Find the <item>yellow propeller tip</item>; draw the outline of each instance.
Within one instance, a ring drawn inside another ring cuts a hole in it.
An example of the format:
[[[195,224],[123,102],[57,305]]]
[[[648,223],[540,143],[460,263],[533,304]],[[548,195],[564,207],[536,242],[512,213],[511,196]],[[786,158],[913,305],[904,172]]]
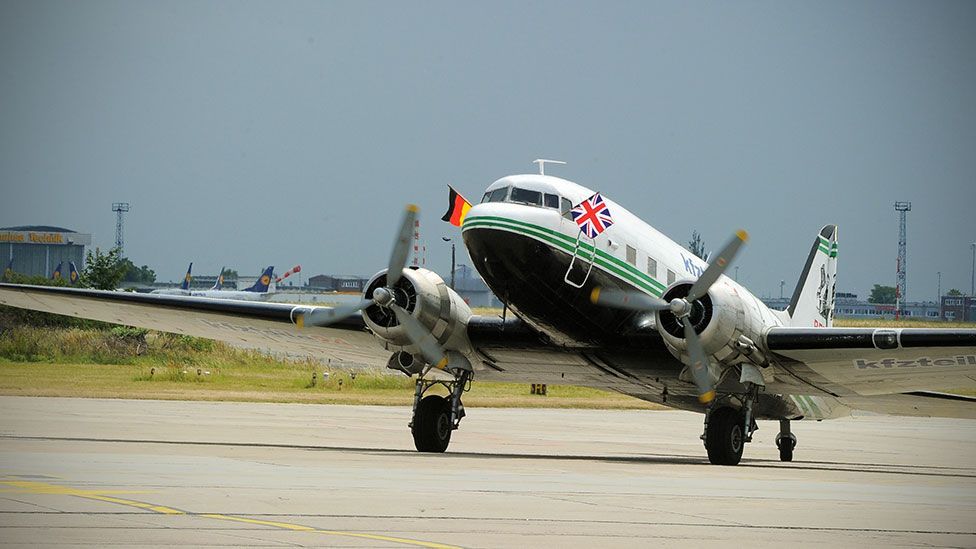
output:
[[[295,322],[298,328],[303,328],[305,323],[304,320],[304,314],[300,314],[296,316]]]
[[[408,204],[407,207],[407,211],[415,213],[419,211],[419,207],[417,205],[413,204]]]
[[[704,404],[710,403],[714,399],[716,394],[714,390],[712,390],[700,395],[699,397],[699,401]]]
[[[748,238],[748,233],[744,230],[740,230],[736,232],[736,236],[742,241],[745,242]]]
[[[601,288],[599,287],[595,287],[592,291],[590,297],[590,299],[592,303],[596,304],[599,298],[599,296]]]
[[[443,370],[448,364],[448,358],[444,357],[441,361],[436,364],[436,368]]]

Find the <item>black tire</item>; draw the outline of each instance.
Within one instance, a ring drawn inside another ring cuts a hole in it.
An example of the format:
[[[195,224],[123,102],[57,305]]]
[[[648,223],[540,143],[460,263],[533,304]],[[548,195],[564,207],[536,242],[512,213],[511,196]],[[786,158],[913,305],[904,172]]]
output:
[[[441,453],[445,452],[450,442],[452,428],[450,419],[450,401],[438,395],[428,395],[421,400],[414,415],[412,431],[416,449],[421,452],[430,452]]]
[[[736,465],[741,461],[745,440],[743,425],[745,417],[737,410],[730,407],[723,407],[711,413],[707,427],[705,443],[710,463],[718,465]]]
[[[793,459],[793,452],[796,444],[794,438],[786,436],[788,437],[782,437],[776,441],[779,451],[780,461],[785,462],[791,462]]]

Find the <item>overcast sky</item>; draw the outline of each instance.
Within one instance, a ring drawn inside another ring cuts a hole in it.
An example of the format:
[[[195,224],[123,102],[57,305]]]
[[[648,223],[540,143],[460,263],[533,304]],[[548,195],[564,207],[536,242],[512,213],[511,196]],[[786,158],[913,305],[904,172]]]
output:
[[[971,244],[976,234],[976,2],[419,2],[57,2],[0,0],[0,225],[52,224],[94,234],[94,244],[108,249],[114,242],[114,200],[132,204],[125,225],[126,254],[137,264],[149,264],[163,280],[178,279],[191,259],[198,274],[215,274],[223,264],[253,275],[272,262],[280,273],[299,262],[306,273],[371,274],[385,266],[404,203],[419,203],[430,265],[446,275],[451,253],[440,237],[460,234],[442,221],[449,183],[474,201],[495,178],[534,171],[537,156],[569,162],[549,172],[601,191],[684,245],[696,228],[712,250],[741,226],[753,236],[739,260],[739,279],[758,295],[778,295],[781,278],[790,294],[817,230],[827,222],[840,225],[839,289],[866,296],[873,283],[894,284],[898,221],[892,202],[908,199],[908,298],[935,299],[939,270],[944,288],[970,289]]]

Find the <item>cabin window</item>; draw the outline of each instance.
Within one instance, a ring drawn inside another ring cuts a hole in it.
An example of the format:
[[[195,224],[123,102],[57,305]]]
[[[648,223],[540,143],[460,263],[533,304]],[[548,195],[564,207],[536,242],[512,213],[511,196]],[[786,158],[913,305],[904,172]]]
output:
[[[544,203],[545,207],[549,208],[558,209],[559,207],[559,196],[552,194],[544,194]]]
[[[630,264],[636,266],[637,257],[637,253],[636,249],[629,245],[626,245],[626,261]]]
[[[667,271],[667,283],[669,286],[675,282],[676,277],[675,272],[669,269]]]
[[[647,274],[651,276],[652,278],[657,279],[657,261],[649,256],[647,259]]]
[[[486,202],[502,202],[506,199],[508,191],[508,187],[503,187],[486,193]]]
[[[510,200],[511,202],[528,204],[542,206],[542,193],[538,191],[535,191],[513,187]]]

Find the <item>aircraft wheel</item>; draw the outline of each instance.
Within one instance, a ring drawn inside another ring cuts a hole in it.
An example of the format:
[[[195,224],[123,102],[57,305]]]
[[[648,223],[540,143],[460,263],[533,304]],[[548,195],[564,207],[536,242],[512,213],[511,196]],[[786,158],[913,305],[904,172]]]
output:
[[[792,436],[784,436],[780,437],[777,437],[776,443],[779,451],[780,460],[784,462],[791,462],[793,459],[793,452],[796,445],[796,439]]]
[[[743,429],[744,417],[738,410],[730,407],[723,407],[712,412],[709,418],[706,430],[706,438],[705,443],[710,463],[718,465],[737,465],[740,461],[743,451],[745,440]]]
[[[445,452],[449,444],[452,430],[450,414],[450,401],[438,395],[428,395],[421,400],[414,414],[412,432],[416,449],[421,452],[433,452],[440,453]]]

